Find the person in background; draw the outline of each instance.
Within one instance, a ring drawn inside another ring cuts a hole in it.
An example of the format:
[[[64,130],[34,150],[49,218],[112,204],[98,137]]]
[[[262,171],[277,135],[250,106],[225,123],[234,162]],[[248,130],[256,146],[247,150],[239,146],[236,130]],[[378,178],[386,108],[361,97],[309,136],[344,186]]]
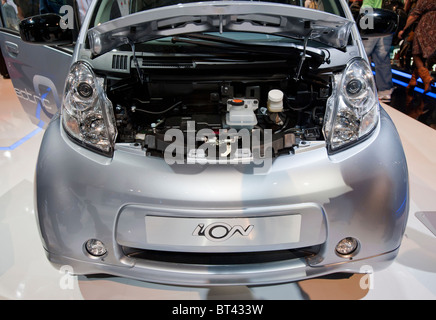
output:
[[[406,13],[410,13],[410,11],[414,9],[416,5],[418,0],[405,0],[404,3],[404,9]]]
[[[5,23],[5,27],[11,29],[19,31],[18,26],[19,23],[16,10],[7,0],[2,0],[2,10],[3,16]]]
[[[21,20],[39,14],[39,0],[14,0],[15,3],[17,7],[18,13],[18,19]]]
[[[392,75],[391,68],[390,51],[393,38],[393,35],[382,37],[363,38],[362,40],[367,55],[375,65],[375,76],[378,92],[379,100],[386,103],[390,103],[393,90]],[[362,8],[368,7],[377,8],[382,8],[383,0],[363,0]]]
[[[353,7],[356,6],[360,8],[362,5],[363,0],[349,0],[349,7]]]
[[[307,8],[319,10],[324,11],[324,9],[323,2],[320,0],[305,0],[304,5]]]
[[[39,7],[40,12],[41,14],[50,13],[54,13],[59,14],[60,8],[64,5],[66,4],[66,0],[40,0]]]
[[[399,34],[401,38],[407,29],[415,22],[419,21],[414,34],[412,53],[414,62],[414,71],[408,86],[409,90],[415,88],[418,77],[420,77],[424,84],[424,93],[431,91],[431,85],[434,81],[428,70],[434,63],[436,58],[436,0],[418,0],[415,8],[410,12],[405,26]],[[426,59],[428,65],[426,68],[425,64]]]
[[[353,16],[356,21],[357,21],[358,17],[360,13],[360,10],[362,6],[362,0],[350,0],[349,2],[349,6]]]
[[[8,0],[2,0],[1,3],[2,9],[1,11],[5,25],[6,28],[19,31],[18,30],[18,25],[19,21],[18,20],[16,8],[14,4],[8,3]],[[10,77],[7,67],[6,62],[2,53],[1,48],[0,51],[0,73],[4,79],[9,79]]]
[[[76,0],[77,10],[78,10],[80,23],[81,24],[83,23],[86,13],[92,1],[93,0]]]
[[[412,59],[412,49],[415,25],[415,24],[409,27],[410,31],[407,36],[400,44],[400,50],[398,53],[399,66],[403,68],[408,70],[412,67],[411,63]],[[404,11],[407,17],[412,9],[416,6],[417,0],[405,0],[404,5]],[[398,39],[402,39],[399,36]]]

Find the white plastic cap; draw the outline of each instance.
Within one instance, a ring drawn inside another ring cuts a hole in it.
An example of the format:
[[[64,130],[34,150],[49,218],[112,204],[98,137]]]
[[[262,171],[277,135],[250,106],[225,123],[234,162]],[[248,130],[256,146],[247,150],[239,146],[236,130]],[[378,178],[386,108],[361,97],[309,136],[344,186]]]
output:
[[[268,111],[273,112],[281,112],[283,109],[283,97],[284,95],[282,91],[277,89],[274,89],[269,91],[268,96]]]

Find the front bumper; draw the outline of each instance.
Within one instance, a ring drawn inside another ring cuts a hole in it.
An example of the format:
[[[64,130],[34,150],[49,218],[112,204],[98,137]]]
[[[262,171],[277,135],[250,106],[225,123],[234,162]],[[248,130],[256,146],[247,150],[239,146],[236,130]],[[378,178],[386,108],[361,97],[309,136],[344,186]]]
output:
[[[190,286],[218,286],[241,285],[265,285],[298,281],[336,273],[369,273],[388,267],[398,254],[399,248],[390,252],[360,260],[348,261],[330,265],[323,265],[316,267],[310,266],[304,258],[257,264],[241,264],[217,266],[213,265],[180,264],[139,260],[131,265],[127,264],[114,265],[100,261],[90,261],[76,260],[68,257],[50,253],[46,251],[47,257],[54,266],[59,269],[63,266],[69,266],[68,270],[74,274],[96,274],[100,273],[164,284]]]
[[[371,137],[354,147],[329,157],[324,147],[305,152],[277,158],[266,175],[251,174],[249,166],[215,165],[191,165],[171,167],[161,159],[145,156],[143,150],[132,148],[118,148],[112,159],[97,155],[74,144],[64,133],[58,118],[54,119],[47,130],[42,143],[36,171],[36,190],[37,216],[44,247],[51,262],[58,265],[70,265],[76,274],[106,273],[155,282],[185,285],[216,285],[265,284],[294,281],[337,272],[362,272],[363,267],[371,267],[372,271],[386,266],[396,257],[408,217],[408,177],[406,160],[396,129],[387,114],[382,109],[380,124]],[[236,221],[241,230],[231,229],[237,235],[219,243],[193,236],[193,232],[204,229],[207,222],[212,223]],[[350,236],[359,240],[359,250],[353,255],[344,259],[335,253],[335,246],[342,239]],[[101,258],[91,257],[84,248],[84,242],[94,238],[103,241],[109,252]],[[231,260],[232,254],[243,257],[250,252],[257,254],[260,258],[252,261]],[[262,232],[249,234],[248,226],[261,222]],[[153,259],[160,254],[164,257],[169,250],[174,254],[172,259]],[[271,260],[262,260],[263,254],[274,251],[275,257]],[[191,255],[202,256],[201,262],[189,261]],[[222,263],[215,263],[213,256],[226,257]],[[285,235],[288,225],[294,228],[289,237]],[[307,255],[301,255],[301,248],[313,250]],[[292,255],[284,254],[282,259],[276,256],[289,251]],[[153,254],[128,254],[134,251]]]

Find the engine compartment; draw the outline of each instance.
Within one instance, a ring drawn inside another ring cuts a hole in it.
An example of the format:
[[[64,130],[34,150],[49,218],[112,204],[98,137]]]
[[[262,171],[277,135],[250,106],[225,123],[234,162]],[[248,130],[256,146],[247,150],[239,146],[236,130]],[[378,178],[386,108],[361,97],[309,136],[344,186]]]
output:
[[[107,83],[107,94],[113,105],[118,134],[116,143],[134,143],[141,146],[148,155],[162,157],[170,145],[177,144],[177,151],[183,150],[183,157],[209,157],[212,150],[217,150],[213,157],[250,156],[253,152],[253,143],[245,144],[243,137],[260,141],[260,155],[264,155],[268,137],[273,157],[294,152],[296,147],[307,141],[324,141],[322,130],[327,99],[332,93],[332,73],[318,70],[312,66],[310,58],[299,67],[299,59],[259,58],[253,59],[239,58],[233,57],[222,59],[198,58],[158,59],[153,57],[132,61],[131,76],[118,79],[109,79]],[[184,136],[180,142],[179,136],[175,131],[179,132]],[[192,136],[195,141],[186,141]],[[135,66],[135,62],[140,68],[140,72]]]

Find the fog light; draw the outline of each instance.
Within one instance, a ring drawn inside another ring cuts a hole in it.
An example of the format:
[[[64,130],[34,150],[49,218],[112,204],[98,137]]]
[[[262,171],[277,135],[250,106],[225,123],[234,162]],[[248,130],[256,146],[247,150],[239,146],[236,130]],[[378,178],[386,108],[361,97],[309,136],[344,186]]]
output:
[[[336,251],[339,255],[346,256],[351,254],[355,252],[358,246],[358,242],[357,239],[350,237],[349,237],[342,239],[336,246]]]
[[[87,241],[85,245],[86,251],[93,256],[99,257],[105,255],[107,252],[107,250],[104,245],[100,240],[95,239],[91,239]]]

